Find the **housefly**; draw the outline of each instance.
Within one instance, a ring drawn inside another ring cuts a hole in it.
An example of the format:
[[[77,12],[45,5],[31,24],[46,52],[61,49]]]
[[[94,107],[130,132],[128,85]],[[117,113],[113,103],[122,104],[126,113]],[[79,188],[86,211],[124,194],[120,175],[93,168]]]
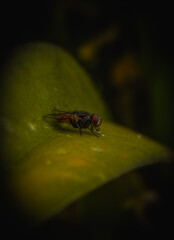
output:
[[[82,129],[89,129],[95,136],[104,135],[99,132],[100,128],[99,127],[101,124],[101,118],[96,114],[92,114],[88,112],[82,111],[78,111],[70,112],[62,111],[55,109],[54,109],[52,114],[47,114],[43,116],[46,118],[50,118],[55,119],[59,122],[62,123],[66,123],[71,124],[74,128],[78,128],[80,132],[81,136],[82,134],[81,128]]]

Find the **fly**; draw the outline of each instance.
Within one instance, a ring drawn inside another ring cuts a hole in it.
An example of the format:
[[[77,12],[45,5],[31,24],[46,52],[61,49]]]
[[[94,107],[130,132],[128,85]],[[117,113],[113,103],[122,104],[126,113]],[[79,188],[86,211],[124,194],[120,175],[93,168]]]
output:
[[[89,129],[95,136],[99,136],[99,135],[103,136],[103,134],[99,132],[101,123],[102,122],[100,117],[96,114],[92,114],[88,112],[82,111],[80,111],[68,112],[55,109],[54,109],[53,113],[44,115],[45,118],[50,118],[55,119],[59,122],[62,123],[66,123],[71,124],[74,128],[78,128],[80,132],[81,136],[82,134],[82,129]]]

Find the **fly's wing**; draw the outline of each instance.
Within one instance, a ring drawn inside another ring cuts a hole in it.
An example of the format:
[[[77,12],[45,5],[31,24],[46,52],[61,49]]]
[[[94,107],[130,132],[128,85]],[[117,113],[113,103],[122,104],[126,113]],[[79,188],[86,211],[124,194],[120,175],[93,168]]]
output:
[[[54,113],[50,114],[47,114],[43,116],[47,118],[52,118],[57,120],[62,119],[62,120],[65,119],[69,119],[71,117],[72,113],[70,112],[68,112],[56,109],[55,107],[52,112]]]
[[[63,111],[58,109],[54,108],[52,112],[56,114],[72,114],[72,112]]]
[[[50,118],[55,119],[60,122],[63,122],[70,123],[70,119],[76,121],[77,123],[80,119],[81,121],[81,118],[71,113],[60,111],[63,113],[59,113],[47,114],[43,116],[46,118]]]

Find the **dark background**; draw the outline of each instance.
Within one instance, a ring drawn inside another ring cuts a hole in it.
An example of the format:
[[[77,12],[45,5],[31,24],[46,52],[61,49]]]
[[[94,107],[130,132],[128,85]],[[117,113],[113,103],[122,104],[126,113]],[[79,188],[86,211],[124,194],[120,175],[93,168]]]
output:
[[[121,124],[144,133],[172,147],[174,146],[173,129],[174,112],[173,107],[173,33],[173,17],[171,4],[165,3],[149,3],[146,1],[127,1],[123,0],[115,1],[63,1],[54,0],[50,1],[44,1],[6,2],[1,5],[1,62],[7,57],[10,50],[21,44],[33,41],[44,41],[58,45],[62,47],[74,56],[85,68],[92,77],[99,91],[103,94],[116,121]]]
[[[58,45],[66,50],[75,57],[91,76],[96,86],[106,100],[115,121],[120,124],[140,132],[172,148],[174,147],[174,133],[173,124],[174,120],[173,67],[174,58],[173,49],[173,7],[167,2],[155,3],[144,1],[128,1],[124,0],[110,1],[99,1],[95,0],[79,1],[60,1],[56,0],[48,1],[44,1],[3,2],[0,8],[1,14],[1,34],[0,53],[1,68],[3,68],[3,63],[10,53],[12,49],[21,44],[33,41],[44,41]],[[138,223],[129,226],[138,226],[130,233],[142,236],[146,233],[157,235],[168,234],[171,230],[171,224],[169,216],[173,208],[172,197],[173,171],[173,166],[170,165],[162,172],[163,166],[147,170],[147,173],[140,173],[144,178],[147,185],[152,186],[157,189],[162,200],[156,205],[148,211],[150,226],[145,227]],[[109,239],[114,239],[115,233],[113,230]],[[151,210],[153,214],[149,214]],[[127,222],[127,229],[129,229]]]

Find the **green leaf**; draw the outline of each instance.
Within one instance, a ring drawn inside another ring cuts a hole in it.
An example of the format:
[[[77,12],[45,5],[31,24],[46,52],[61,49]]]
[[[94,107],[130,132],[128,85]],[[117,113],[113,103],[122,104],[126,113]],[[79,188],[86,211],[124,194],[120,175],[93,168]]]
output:
[[[1,108],[0,121],[2,128],[5,132],[5,137],[1,143],[7,145],[8,150],[4,152],[6,158],[11,161],[15,162],[20,159],[36,145],[44,139],[60,130],[55,131],[54,127],[43,121],[43,115],[52,112],[53,108],[69,111],[80,110],[99,113],[104,119],[109,119],[108,111],[103,101],[94,87],[90,79],[81,67],[65,52],[59,48],[49,45],[41,43],[39,44],[32,44],[26,45],[20,48],[13,53],[13,57],[9,61],[4,68],[2,85],[0,89],[1,101]]]
[[[1,156],[3,156],[3,160],[2,164],[5,171],[6,182],[8,183],[8,189],[17,203],[22,208],[24,213],[28,218],[32,217],[33,221],[42,221],[56,214],[76,200],[93,190],[124,173],[141,166],[152,164],[161,160],[168,159],[171,155],[170,151],[163,146],[139,134],[118,126],[110,121],[111,117],[102,99],[87,75],[77,63],[65,52],[57,47],[41,43],[35,43],[26,45],[18,49],[4,68],[3,81],[1,88],[1,99],[2,103],[0,120],[2,137],[1,140]],[[105,135],[97,138],[88,130],[83,130],[82,137],[78,130],[64,124],[58,125],[54,120],[46,121],[43,119],[43,115],[51,112],[53,108],[69,111],[81,110],[99,114],[103,120],[101,127],[101,132]]]

